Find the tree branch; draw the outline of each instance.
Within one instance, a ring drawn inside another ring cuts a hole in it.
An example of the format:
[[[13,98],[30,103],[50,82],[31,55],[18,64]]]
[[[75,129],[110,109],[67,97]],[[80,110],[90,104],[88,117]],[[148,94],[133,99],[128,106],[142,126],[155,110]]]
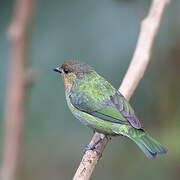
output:
[[[131,62],[125,76],[119,89],[120,92],[125,96],[127,100],[131,100],[130,99],[139,83],[143,76],[148,64],[149,64],[153,43],[159,28],[161,19],[165,9],[170,0],[153,0],[148,14],[147,16],[142,22],[139,36],[135,51]],[[74,176],[73,180],[86,180],[90,179],[92,173],[99,159],[99,155],[94,151],[90,150],[85,153],[79,166]],[[108,136],[98,145],[97,149],[101,150],[102,153],[105,147],[108,142],[109,137]],[[100,137],[99,133],[95,133],[90,143],[90,145],[97,141]]]
[[[23,122],[24,122],[24,117],[25,103],[27,92],[27,67],[26,69],[27,63],[27,57],[28,43],[29,31],[31,24],[33,14],[34,4],[34,0],[16,0],[14,14],[7,33],[10,44],[11,45],[10,50],[10,57],[8,71],[7,92],[6,96],[5,117],[5,122],[4,145],[4,151],[2,164],[1,175],[0,180],[16,180],[16,173],[20,151],[21,138]]]

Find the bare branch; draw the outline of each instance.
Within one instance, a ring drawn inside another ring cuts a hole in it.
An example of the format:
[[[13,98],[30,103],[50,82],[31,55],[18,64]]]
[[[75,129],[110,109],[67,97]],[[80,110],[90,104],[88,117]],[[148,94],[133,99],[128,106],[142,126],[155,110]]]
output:
[[[27,91],[26,67],[27,63],[28,35],[29,29],[30,29],[33,12],[34,6],[34,0],[16,0],[15,4],[15,8],[13,18],[8,30],[8,38],[11,46],[10,49],[10,56],[8,72],[7,92],[6,96],[5,117],[5,123],[4,146],[4,150],[2,166],[1,173],[1,180],[15,180],[17,167],[18,166],[18,162],[20,151],[22,128],[24,120],[24,113],[25,103]]]
[[[90,179],[92,173],[99,159],[99,155],[94,151],[90,150],[88,150],[84,155],[81,162],[79,167],[78,168],[74,177],[73,180],[86,180]],[[107,137],[102,140],[104,141],[102,141],[96,146],[98,150],[100,150],[102,153],[104,149],[107,143],[108,143],[109,138],[107,135]],[[100,138],[100,134],[99,133],[95,133],[90,143],[88,144],[92,145]]]
[[[119,89],[120,92],[129,100],[143,76],[148,64],[150,60],[151,52],[155,37],[158,31],[160,24],[160,22],[166,6],[169,2],[169,0],[153,0],[152,4],[149,11],[148,15],[142,22],[139,36],[135,52],[134,53],[132,60],[124,78]]]
[[[170,0],[153,0],[149,12],[147,16],[142,22],[139,36],[134,55],[119,90],[126,98],[128,100],[130,99],[139,83],[143,76],[148,64],[149,64],[151,54],[151,50],[154,42],[154,40],[159,28],[161,19],[165,9]],[[91,150],[90,150],[85,153],[81,162],[74,176],[73,180],[86,180],[90,179],[92,173],[99,159],[99,155],[95,152]],[[97,148],[103,152],[103,151],[105,147],[108,142],[108,137],[101,142]],[[99,139],[100,136],[99,133],[95,133],[90,143],[95,142]]]

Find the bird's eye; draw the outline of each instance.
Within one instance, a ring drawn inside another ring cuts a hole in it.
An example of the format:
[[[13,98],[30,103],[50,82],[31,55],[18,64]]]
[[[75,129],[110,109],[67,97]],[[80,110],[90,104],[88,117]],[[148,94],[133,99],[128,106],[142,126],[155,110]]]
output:
[[[65,75],[66,74],[70,73],[69,72],[69,71],[66,67],[64,70]]]

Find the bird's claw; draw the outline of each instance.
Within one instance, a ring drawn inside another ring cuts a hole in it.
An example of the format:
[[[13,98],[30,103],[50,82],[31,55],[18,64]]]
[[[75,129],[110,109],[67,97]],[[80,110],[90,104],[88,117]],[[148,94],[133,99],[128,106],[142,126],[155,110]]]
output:
[[[96,147],[90,145],[86,145],[84,149],[83,148],[83,152],[85,155],[86,151],[91,150],[95,151],[101,158],[102,156],[102,152],[100,150],[96,149]]]

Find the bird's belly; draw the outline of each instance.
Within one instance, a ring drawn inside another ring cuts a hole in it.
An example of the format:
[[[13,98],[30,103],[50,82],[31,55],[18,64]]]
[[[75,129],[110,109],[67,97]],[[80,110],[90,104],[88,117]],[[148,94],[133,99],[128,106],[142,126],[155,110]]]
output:
[[[98,132],[103,133],[109,135],[116,136],[114,135],[119,135],[122,134],[118,131],[121,129],[125,129],[123,128],[128,125],[125,125],[119,124],[108,121],[103,120],[99,118],[93,116],[89,114],[84,112],[77,109],[68,102],[68,105],[70,109],[74,116],[78,119],[84,124],[89,127],[97,131]]]

